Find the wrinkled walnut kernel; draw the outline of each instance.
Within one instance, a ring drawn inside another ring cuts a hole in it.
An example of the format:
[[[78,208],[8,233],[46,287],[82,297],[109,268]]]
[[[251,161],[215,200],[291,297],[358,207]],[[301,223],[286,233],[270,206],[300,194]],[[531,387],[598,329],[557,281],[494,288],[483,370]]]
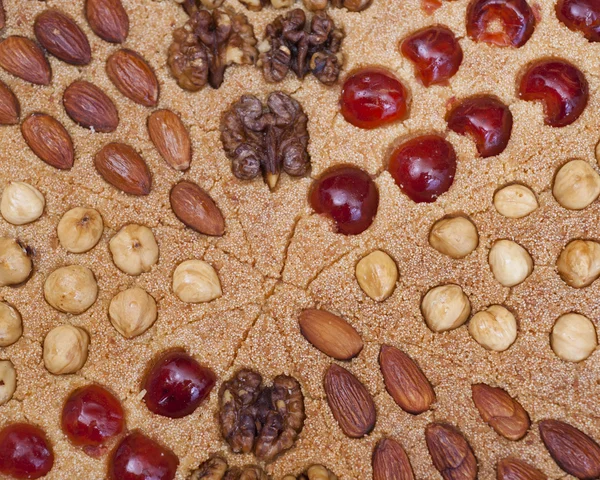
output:
[[[269,480],[272,478],[266,474],[261,467],[253,465],[249,465],[242,467],[233,467],[229,469],[226,461],[222,458],[218,456],[213,456],[199,466],[197,470],[193,471],[188,480]]]

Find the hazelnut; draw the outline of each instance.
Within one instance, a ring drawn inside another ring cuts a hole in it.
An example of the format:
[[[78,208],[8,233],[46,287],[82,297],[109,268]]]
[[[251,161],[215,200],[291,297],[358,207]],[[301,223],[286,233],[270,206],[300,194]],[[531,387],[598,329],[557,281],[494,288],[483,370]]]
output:
[[[112,255],[114,264],[125,273],[132,275],[140,275],[141,273],[150,271],[152,266],[157,263],[159,254],[159,249],[154,236],[150,228],[141,225],[131,224],[122,228],[109,242],[109,248]]]
[[[138,287],[134,287],[118,293],[111,301],[109,307],[109,317],[112,324],[117,331],[126,338],[132,338],[142,334],[152,326],[157,317],[157,310],[156,303],[153,297],[144,290]]]
[[[528,215],[538,208],[537,198],[531,189],[523,185],[518,184],[515,184],[504,187],[496,192],[493,199],[494,206],[499,213],[504,216],[510,218],[521,218]]]
[[[27,251],[16,240],[6,237],[0,237],[0,287],[5,286],[18,284],[24,282],[30,275],[32,268],[32,261]]]
[[[173,276],[173,291],[182,301],[190,303],[207,302],[217,298],[222,295],[221,285],[217,274],[213,267],[209,264],[200,260],[189,260],[181,263],[175,270]]]
[[[15,225],[23,225],[35,221],[42,215],[45,204],[45,199],[41,192],[34,187],[24,182],[10,182],[3,192],[0,204],[0,212],[3,218],[8,222]]]
[[[0,347],[6,347],[16,342],[21,336],[23,331],[22,328],[22,319],[20,313],[12,306],[5,302],[0,302]]]
[[[224,0],[200,0],[202,4],[202,5],[208,9],[214,9],[220,7]],[[175,0],[179,3],[184,3],[183,1],[177,0]]]
[[[273,7],[278,9],[283,8],[287,8],[291,6],[295,3],[295,0],[271,0],[271,3]]]
[[[103,231],[103,221],[99,212],[94,209],[88,208],[76,207],[66,212],[58,223],[57,230],[57,236],[62,246],[68,251],[74,253],[81,253],[86,252],[93,248],[101,238]]]
[[[83,313],[86,310],[95,302],[98,293],[98,289],[95,277],[91,270],[86,267],[78,265],[71,265],[69,266],[61,267],[52,272],[47,278],[44,284],[44,295],[48,303],[57,310],[68,313],[77,314]]]
[[[393,293],[398,277],[398,272],[396,264],[392,258],[386,253],[380,250],[376,250],[364,257],[356,264],[355,275],[358,282],[363,291],[372,299],[380,302],[385,300]]]
[[[567,209],[578,210],[585,208],[593,202],[600,194],[600,176],[593,168],[590,164],[582,160],[572,160],[560,168],[557,173],[554,181],[553,194],[558,203]]]
[[[588,286],[600,276],[600,244],[594,241],[574,240],[569,243],[562,251],[557,261],[557,269],[562,279],[569,285],[573,287],[580,288]]]
[[[429,290],[423,299],[421,305],[422,313],[429,328],[435,332],[441,332],[454,329],[464,324],[470,313],[470,302],[460,286],[451,284],[438,286]]]
[[[597,346],[597,336],[595,328],[592,322],[586,317],[582,315],[574,313],[569,313],[558,318],[552,330],[550,342],[553,350],[557,356],[566,361],[577,362],[584,360],[589,357]]]
[[[461,216],[440,219],[432,227],[429,237],[429,242],[431,246],[441,253],[456,259],[462,258],[466,256],[476,249],[478,244],[478,234],[477,229],[473,223],[467,218]]]
[[[16,389],[16,372],[14,366],[12,362],[8,360],[0,360],[0,405],[4,405],[12,398],[14,393]]]
[[[519,284],[525,280],[532,272],[533,268],[533,262],[527,250],[515,242],[508,240],[500,240],[495,242],[489,252],[488,261],[493,274],[498,282],[504,286],[511,287]]]
[[[328,0],[304,0],[304,5],[306,9],[313,11],[318,10],[322,10],[326,8]]]
[[[491,305],[485,310],[476,313],[469,322],[468,329],[472,337],[481,345],[486,349],[501,352],[509,348],[515,342],[517,335],[517,324],[514,315],[508,310],[502,306],[498,305]]]
[[[83,367],[87,359],[88,353],[89,337],[86,331],[81,328],[68,325],[64,325],[55,328],[46,335],[43,346],[43,358],[46,369],[50,372],[56,375],[74,373]]]

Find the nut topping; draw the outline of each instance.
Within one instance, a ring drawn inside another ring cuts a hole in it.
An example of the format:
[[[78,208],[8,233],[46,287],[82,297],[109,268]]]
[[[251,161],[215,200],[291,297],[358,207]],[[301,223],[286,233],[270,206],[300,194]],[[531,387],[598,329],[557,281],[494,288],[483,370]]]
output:
[[[370,6],[373,0],[330,0],[331,6],[335,8],[345,8],[349,11],[354,12],[358,12],[364,10]],[[304,6],[309,10],[321,10],[326,8],[327,4],[327,0],[303,0]],[[273,4],[275,0],[271,0]]]
[[[6,404],[12,397],[16,389],[16,372],[14,366],[12,362],[8,360],[0,360],[0,405]]]
[[[497,281],[505,287],[511,287],[521,283],[533,272],[533,262],[527,250],[515,242],[503,239],[495,242],[489,252],[488,261],[492,272]]]
[[[597,199],[600,194],[600,176],[592,166],[588,162],[581,160],[572,160],[561,167],[558,171],[555,177],[552,193],[559,204],[567,209],[576,210],[584,209]]]
[[[213,456],[199,466],[197,470],[193,471],[188,480],[271,480],[271,477],[266,474],[261,467],[254,465],[250,465],[242,467],[234,467],[230,468],[225,460],[218,456]]]
[[[372,299],[379,302],[386,300],[394,291],[398,277],[398,270],[395,262],[388,254],[380,250],[375,250],[363,258],[356,264],[355,275],[358,282],[363,291]]]
[[[160,154],[171,167],[179,171],[184,171],[188,169],[190,165],[192,156],[191,147],[191,141],[187,129],[181,120],[176,114],[169,110],[164,109],[153,112],[148,119],[147,125],[150,138]]]
[[[521,218],[528,215],[538,208],[538,202],[534,193],[526,186],[518,184],[514,184],[505,187],[497,191],[494,195],[493,200],[494,206],[499,213],[504,216],[510,218]]]
[[[37,16],[34,25],[34,32],[37,39],[44,48],[56,57],[65,62],[74,65],[87,65],[91,60],[91,49],[87,38],[84,33],[72,18],[57,10],[46,10]]]
[[[149,194],[152,186],[152,176],[148,167],[144,159],[131,146],[120,143],[108,143],[95,155],[94,162],[97,171],[105,180],[116,188],[128,194],[141,196]]]
[[[113,132],[117,127],[119,123],[119,118],[117,109],[112,101],[101,89],[86,81],[80,81],[78,80],[69,85],[63,93],[63,104],[66,111],[70,118],[81,126],[97,132],[108,133]]]
[[[20,110],[20,106],[16,97],[12,91],[4,82],[0,81],[0,125],[14,125],[19,122]]]
[[[431,246],[441,253],[452,258],[462,258],[468,255],[477,248],[479,240],[477,229],[473,223],[468,219],[459,215],[458,217],[449,217],[438,220],[433,226],[429,235],[429,242]]]
[[[188,181],[182,181],[174,186],[171,190],[170,195],[170,203],[173,211],[179,220],[192,229],[207,235],[218,236],[223,236],[225,229],[224,219],[220,210],[208,193],[196,184]]]
[[[450,425],[439,423],[430,423],[425,430],[425,436],[428,449],[435,467],[440,473],[444,480],[476,480],[477,476],[477,461],[470,446],[458,430],[454,427]]]
[[[157,105],[159,94],[159,88],[158,81],[153,71],[146,61],[137,52],[127,49],[121,49],[112,54],[107,60],[106,65],[106,71],[109,78],[119,91],[125,96],[135,102],[147,107],[153,107]]]
[[[505,458],[498,463],[497,472],[497,480],[548,480],[547,476],[537,469],[531,466],[524,461],[512,458]]]
[[[58,169],[66,170],[72,168],[74,161],[74,149],[72,140],[68,132],[60,122],[51,116],[43,113],[33,113],[21,124],[21,132],[26,142],[33,152],[41,159],[49,165]]]
[[[221,284],[216,271],[211,265],[206,262],[199,260],[187,260],[178,265],[173,274],[173,282],[172,287],[174,292],[181,301],[188,303],[193,303],[208,302],[222,296],[222,291]]]
[[[120,0],[86,0],[85,10],[85,14],[89,24],[94,33],[107,42],[116,43],[123,43],[127,37],[129,29],[129,18]]]
[[[561,253],[557,261],[557,269],[562,279],[569,285],[576,288],[580,288],[588,286],[596,280],[600,275],[600,243],[593,241],[575,240],[568,243]]]
[[[45,205],[45,198],[41,192],[31,185],[24,182],[10,182],[4,189],[0,202],[0,212],[3,218],[8,222],[14,225],[23,225],[35,221],[42,215]]]
[[[470,302],[460,286],[451,284],[438,286],[430,289],[424,297],[421,304],[421,309],[425,320],[429,328],[435,332],[441,332],[457,328],[464,324],[469,316],[471,309]]]
[[[80,314],[87,310],[96,300],[98,292],[98,287],[94,275],[91,270],[86,267],[78,265],[71,265],[56,269],[48,276],[44,284],[44,295],[48,303],[57,310],[67,313],[76,314]]]
[[[492,305],[485,309],[476,313],[469,322],[468,329],[470,334],[480,345],[489,350],[501,352],[509,348],[515,341],[517,337],[517,323],[513,314],[503,306],[497,305]]]
[[[109,249],[115,264],[122,272],[135,276],[145,272],[149,272],[154,264],[158,263],[159,249],[151,229],[145,226],[134,224],[129,224],[121,229],[109,242]]]
[[[597,334],[594,324],[586,317],[582,315],[574,313],[569,313],[558,318],[552,330],[550,338],[551,347],[557,356],[566,361],[577,362],[583,361],[591,355],[598,345]]]
[[[0,287],[19,284],[27,280],[31,273],[32,269],[32,262],[29,249],[24,247],[14,239],[6,237],[0,237]]]
[[[109,305],[109,318],[112,324],[117,331],[126,338],[132,338],[141,335],[153,325],[157,317],[157,310],[156,303],[153,297],[144,290],[138,287],[134,287],[123,291],[114,296]]]
[[[291,475],[288,475],[281,480],[338,480],[338,477],[322,465],[315,464],[315,465],[310,466],[307,470],[296,477]]]
[[[28,38],[17,36],[10,36],[0,42],[0,66],[8,72],[24,80],[34,84],[45,85],[49,85],[51,80],[51,70],[50,65],[39,46],[34,42]]]
[[[373,480],[414,480],[414,475],[408,457],[400,444],[391,438],[382,438],[377,444],[373,452],[372,460],[373,476]]]
[[[4,347],[14,344],[21,336],[23,331],[22,322],[22,318],[17,309],[5,302],[0,302],[0,347]]]
[[[74,373],[81,369],[86,362],[88,354],[89,336],[86,331],[81,328],[68,325],[64,325],[55,328],[46,335],[43,346],[43,358],[46,369],[51,373],[57,375]]]
[[[57,230],[57,235],[60,243],[66,250],[72,253],[83,253],[92,249],[99,241],[103,233],[103,221],[101,215],[96,209],[77,207],[66,212],[58,223]]]

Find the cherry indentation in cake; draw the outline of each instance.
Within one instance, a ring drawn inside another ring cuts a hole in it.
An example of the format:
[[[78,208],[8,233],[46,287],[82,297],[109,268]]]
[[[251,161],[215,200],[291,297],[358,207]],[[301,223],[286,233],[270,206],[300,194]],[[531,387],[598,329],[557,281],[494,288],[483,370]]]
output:
[[[536,22],[534,12],[525,0],[473,0],[467,9],[467,16],[466,21],[467,33],[474,41],[483,42],[501,47],[520,47],[526,43],[533,33]]]
[[[172,480],[175,476],[179,461],[176,455],[171,451],[139,432],[133,432],[124,438],[114,451],[110,460],[108,470],[108,479],[113,480]]]
[[[149,410],[157,414],[172,418],[180,418],[192,413],[210,393],[216,382],[216,377],[211,369],[201,366],[194,358],[182,351],[170,351],[160,356],[151,368],[146,376],[143,387],[147,391],[144,400]]]
[[[53,452],[44,432],[37,427],[24,423],[12,423],[0,430],[0,473],[19,479],[37,479],[47,474],[52,468],[54,460]]]
[[[370,129],[401,120],[406,118],[408,110],[408,92],[404,85],[390,72],[382,68],[365,68],[354,73],[345,80],[342,90],[340,102],[342,115],[351,124],[364,129]]]
[[[312,207],[317,213],[325,214],[334,220],[338,232],[347,235],[360,234],[370,227],[377,212],[379,201],[379,194],[376,186],[369,174],[359,168],[351,166],[337,166],[326,172],[317,180],[313,184],[309,196],[309,200]]]
[[[566,61],[559,59],[546,59],[535,62],[529,66],[521,78],[519,88],[519,98],[530,101],[537,100],[544,102],[545,112],[545,123],[553,127],[562,127],[573,123],[581,114],[587,105],[589,93],[588,83],[584,75],[577,67]]]
[[[556,14],[559,20],[566,25],[570,30],[582,32],[589,41],[596,42],[600,41],[600,2],[597,0],[559,0],[556,6]]]
[[[429,134],[413,138],[399,145],[393,152],[390,158],[388,169],[396,183],[405,194],[415,202],[434,202],[438,197],[449,189],[453,182],[456,170],[457,161],[455,152],[451,144],[439,135]]]
[[[453,108],[447,116],[448,127],[455,132],[462,135],[469,135],[475,142],[479,154],[483,157],[488,157],[500,154],[506,148],[511,134],[513,121],[511,112],[508,107],[495,97],[489,96],[477,96],[464,99]]]
[[[463,58],[463,52],[453,32],[445,26],[437,25],[418,30],[402,41],[400,48],[402,54],[414,64],[416,77],[426,87],[436,84],[445,84],[458,70]]]

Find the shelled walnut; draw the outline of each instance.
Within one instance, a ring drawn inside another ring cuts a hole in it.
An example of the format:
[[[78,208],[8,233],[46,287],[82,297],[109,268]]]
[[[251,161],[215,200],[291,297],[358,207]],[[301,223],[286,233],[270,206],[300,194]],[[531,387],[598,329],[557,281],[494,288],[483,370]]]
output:
[[[281,480],[336,480],[339,478],[325,467],[321,465],[316,464],[311,466],[305,471],[297,476],[293,475],[287,475]]]
[[[225,460],[221,457],[217,456],[213,456],[199,466],[197,470],[193,471],[188,480],[270,480],[271,478],[259,466],[251,465],[241,467],[234,467],[230,468]]]
[[[354,12],[358,12],[367,8],[372,4],[372,0],[303,0],[304,6],[309,10],[322,10],[326,8],[329,3],[335,8],[345,8],[350,11]],[[275,8],[287,8],[292,7],[297,0],[240,0],[248,9],[256,11],[260,10],[269,4]],[[224,0],[175,0],[176,3],[180,3],[188,13],[201,6],[210,9],[218,8],[223,4]]]

